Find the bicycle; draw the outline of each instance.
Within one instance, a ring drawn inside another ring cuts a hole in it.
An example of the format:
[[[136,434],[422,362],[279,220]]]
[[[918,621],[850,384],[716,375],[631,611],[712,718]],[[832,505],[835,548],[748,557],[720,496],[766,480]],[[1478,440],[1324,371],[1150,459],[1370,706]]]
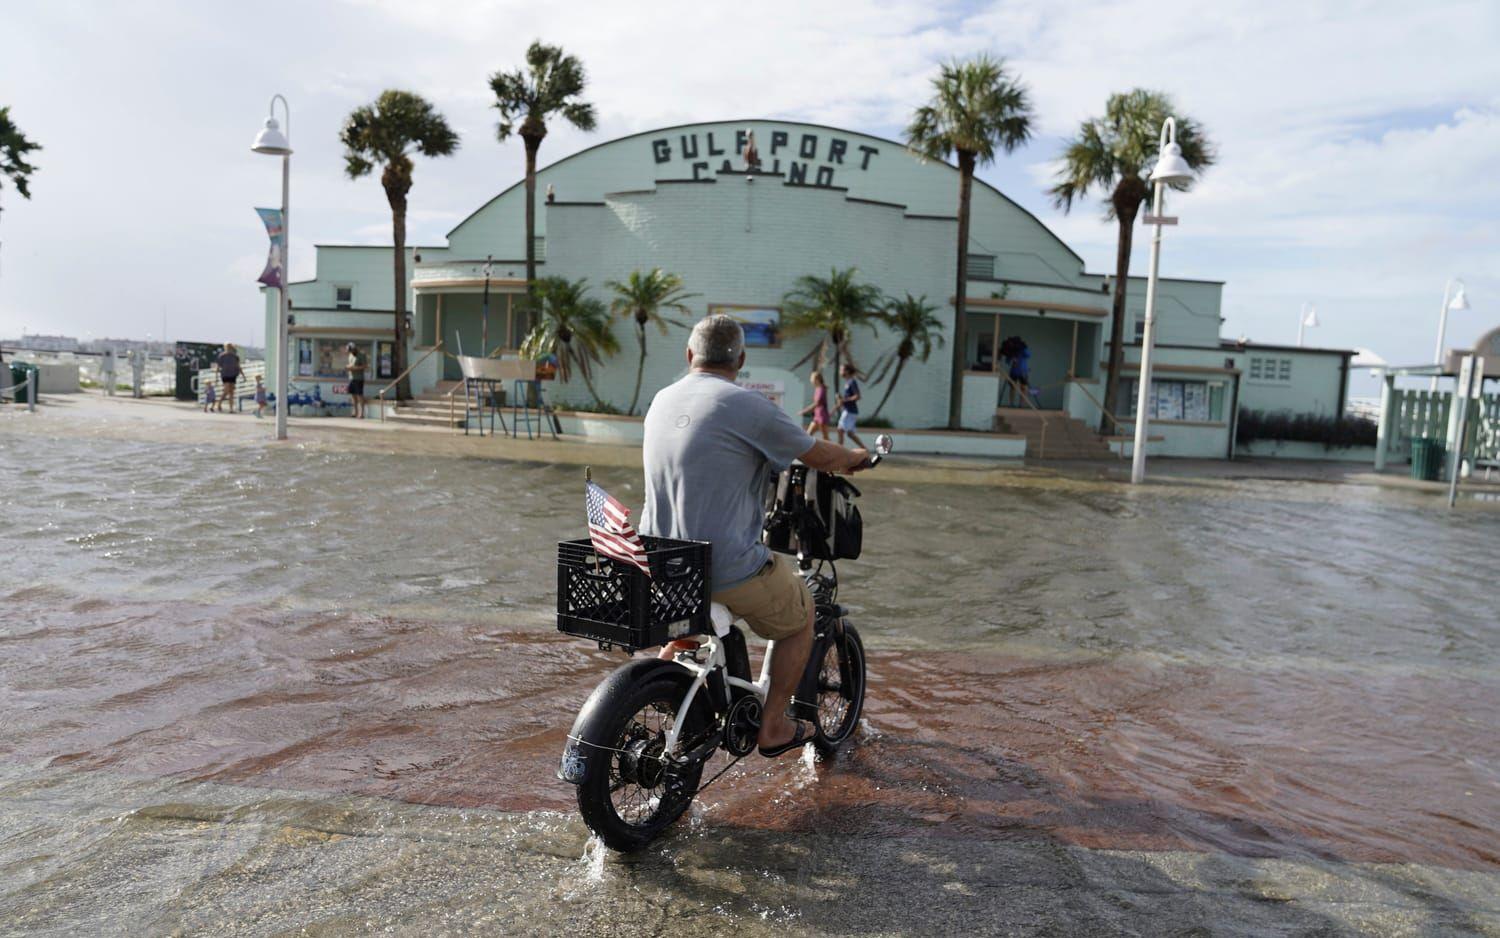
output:
[[[690,634],[700,642],[696,650],[680,652],[672,659],[633,659],[610,674],[594,689],[575,719],[561,759],[557,777],[576,786],[578,809],[588,828],[612,849],[624,852],[644,848],[684,814],[696,795],[755,749],[776,646],[768,641],[758,677],[752,681],[746,637],[724,605],[706,603],[708,615],[675,622],[654,622],[652,632],[633,640],[591,629],[559,628],[631,651]],[[814,636],[808,663],[790,706],[792,715],[816,726],[812,746],[829,757],[854,735],[863,709],[867,677],[865,651],[860,635],[839,603],[832,525],[814,492],[835,486],[813,470],[796,463],[777,480],[780,497],[766,514],[766,536],[781,552],[794,553],[815,601]],[[651,595],[672,591],[674,557],[665,559]],[[705,783],[701,779],[708,760],[722,748],[732,761]],[[704,575],[701,587],[686,572],[692,565],[684,561],[676,575],[706,600],[711,591]],[[869,463],[871,468],[892,450],[890,436],[881,434]],[[560,573],[560,612],[567,580]],[[703,569],[707,567],[707,545],[701,545]],[[836,484],[858,495],[851,485],[841,480]]]

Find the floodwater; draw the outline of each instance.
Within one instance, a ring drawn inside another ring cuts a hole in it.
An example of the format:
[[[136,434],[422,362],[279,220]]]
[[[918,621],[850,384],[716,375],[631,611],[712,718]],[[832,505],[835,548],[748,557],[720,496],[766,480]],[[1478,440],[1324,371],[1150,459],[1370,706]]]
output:
[[[353,933],[662,934],[1500,934],[1500,553],[1500,512],[1475,503],[1450,515],[1433,498],[1345,484],[1179,480],[1136,492],[1115,483],[1031,476],[994,488],[865,481],[866,557],[841,565],[842,596],[871,649],[866,722],[851,748],[833,761],[748,759],[731,769],[664,840],[636,857],[617,858],[590,841],[554,768],[574,712],[597,680],[624,658],[553,632],[553,542],[583,532],[581,471],[572,467],[314,449],[9,435],[0,431],[0,933]],[[617,468],[594,476],[627,504],[641,501],[635,473]]]

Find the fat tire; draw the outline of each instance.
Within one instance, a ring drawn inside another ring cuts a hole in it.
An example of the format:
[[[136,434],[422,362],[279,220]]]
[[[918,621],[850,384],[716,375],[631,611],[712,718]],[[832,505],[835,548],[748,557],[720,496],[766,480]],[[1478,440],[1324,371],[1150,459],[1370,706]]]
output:
[[[853,735],[861,718],[867,683],[866,656],[862,640],[856,628],[845,622],[842,639],[836,634],[829,636],[829,644],[819,648],[819,653],[826,659],[830,647],[838,650],[841,656],[847,655],[851,670],[850,676],[857,686],[848,708],[836,731],[831,734],[825,732],[821,719],[814,719],[818,730],[813,743],[818,752],[825,756],[831,756]],[[820,674],[823,663],[821,659],[818,664]]]
[[[685,812],[695,796],[703,770],[702,762],[682,777],[687,796],[672,799],[656,812],[647,824],[633,824],[619,817],[610,796],[610,770],[618,758],[616,752],[600,751],[589,759],[584,775],[577,786],[577,804],[585,823],[609,848],[621,852],[638,850],[650,843]],[[652,679],[626,689],[613,700],[606,702],[611,718],[605,738],[611,746],[618,747],[627,724],[642,710],[653,702],[668,702],[676,710],[682,703],[690,682],[678,677]],[[684,725],[684,734],[698,733],[706,725],[701,700],[695,697],[693,710]]]

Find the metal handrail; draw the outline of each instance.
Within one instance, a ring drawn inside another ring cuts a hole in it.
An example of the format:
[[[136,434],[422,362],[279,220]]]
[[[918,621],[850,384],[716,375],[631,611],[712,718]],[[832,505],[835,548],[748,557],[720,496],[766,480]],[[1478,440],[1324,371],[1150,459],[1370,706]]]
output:
[[[1038,458],[1045,458],[1045,443],[1048,424],[1049,420],[1032,399],[1029,393],[1024,393],[1019,383],[1008,374],[999,375],[1011,386],[1014,395],[1020,398],[1028,406],[1037,413],[1042,425],[1042,431],[1038,449]]]
[[[400,381],[407,376],[419,365],[435,352],[441,349],[444,343],[440,340],[430,348],[416,361],[411,364],[399,375],[377,393],[376,398],[381,422],[385,421],[385,411],[383,398],[385,393],[398,386]]]
[[[1102,403],[1089,392],[1081,381],[1076,383],[1079,389],[1092,402],[1100,408],[1102,414],[1113,423],[1117,431],[1123,432],[1123,428],[1119,419],[1105,409]]]

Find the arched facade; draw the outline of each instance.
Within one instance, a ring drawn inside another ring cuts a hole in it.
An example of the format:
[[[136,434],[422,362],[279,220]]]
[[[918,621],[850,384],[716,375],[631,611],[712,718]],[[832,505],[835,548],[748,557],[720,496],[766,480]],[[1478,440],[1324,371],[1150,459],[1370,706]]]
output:
[[[750,120],[687,125],[646,132],[599,144],[551,164],[538,172],[539,275],[586,279],[597,297],[608,302],[607,280],[622,280],[633,270],[660,267],[683,277],[695,316],[719,309],[754,322],[746,379],[780,396],[787,410],[800,410],[809,394],[803,360],[814,340],[777,329],[778,307],[799,276],[849,267],[890,296],[926,296],[952,336],[958,173],[950,164],[919,158],[898,143],[852,131],[789,121]],[[987,184],[977,181],[973,191],[963,422],[974,429],[990,429],[1003,386],[996,352],[1003,338],[1017,334],[1029,345],[1036,406],[1097,423],[1111,299],[1105,277],[1086,272],[1080,257],[1030,213]],[[450,354],[513,349],[529,324],[516,299],[524,292],[524,186],[518,180],[449,231],[446,245],[413,248],[409,304],[413,312],[413,362],[441,343],[412,373],[417,391],[457,376]],[[1240,370],[1219,339],[1220,283],[1167,279],[1161,285],[1157,324],[1163,368],[1197,369],[1186,392],[1198,428],[1186,450],[1226,450]],[[302,332],[348,327],[389,328],[378,312],[391,304],[389,249],[319,247],[318,279],[292,286]],[[910,361],[882,415],[903,428],[932,428],[946,421],[952,353],[943,348],[926,362]],[[649,333],[642,404],[682,372],[683,332]],[[630,324],[616,323],[622,351],[599,370],[596,386],[608,403],[627,407],[638,358]],[[865,367],[893,348],[897,340],[883,328],[855,332],[853,358]],[[590,399],[578,381],[552,389],[553,399],[582,406]],[[1144,284],[1132,283],[1129,328],[1139,319]],[[487,322],[482,310],[486,257],[493,258]],[[760,162],[748,167],[741,150],[752,134]],[[866,416],[885,390],[866,386]],[[291,361],[308,378],[305,347]]]

